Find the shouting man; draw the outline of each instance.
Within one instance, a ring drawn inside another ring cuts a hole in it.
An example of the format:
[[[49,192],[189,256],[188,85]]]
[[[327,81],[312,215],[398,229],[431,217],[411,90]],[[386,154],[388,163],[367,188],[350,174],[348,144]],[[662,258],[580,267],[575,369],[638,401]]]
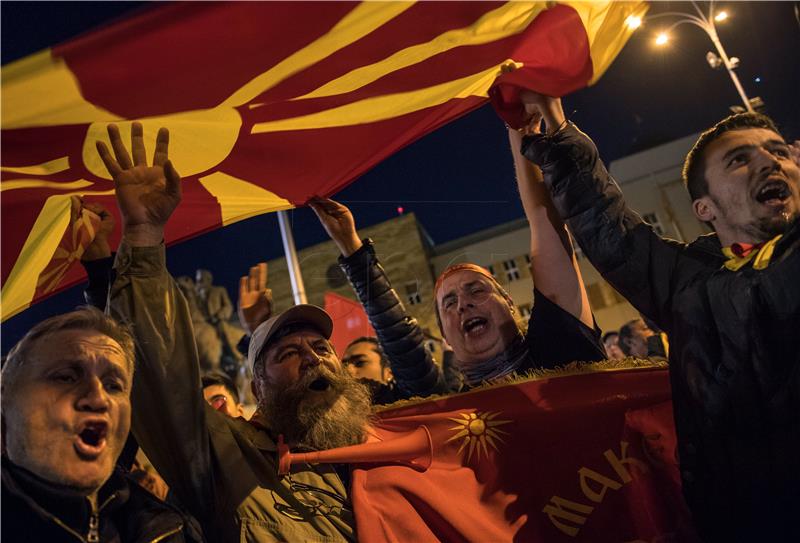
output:
[[[333,323],[324,311],[311,305],[297,306],[267,320],[254,331],[249,346],[248,362],[253,371],[253,389],[259,408],[250,421],[227,416],[206,403],[202,392],[189,308],[165,265],[164,226],[181,199],[181,180],[168,159],[168,131],[159,130],[152,167],[147,164],[141,123],[132,123],[132,159],[114,125],[108,126],[114,157],[103,143],[98,143],[99,154],[114,179],[117,198],[123,222],[123,238],[115,260],[116,278],[111,291],[111,311],[134,326],[139,369],[133,391],[133,430],[143,450],[183,504],[203,522],[208,538],[214,541],[338,541],[355,539],[353,517],[344,483],[331,465],[301,465],[289,476],[278,476],[275,442],[281,434],[292,449],[318,449],[362,442],[369,410],[369,394],[348,375],[328,340]]]
[[[752,112],[728,117],[702,134],[685,160],[684,177],[698,219],[710,224],[716,232],[686,244],[660,238],[624,201],[621,191],[605,169],[591,140],[565,119],[559,100],[525,91],[522,98],[543,113],[548,133],[525,138],[522,147],[525,156],[541,167],[556,206],[595,268],[638,310],[668,334],[671,382],[683,491],[702,538],[715,541],[798,540],[800,528],[795,518],[800,506],[800,352],[796,338],[800,325],[800,170],[787,143],[769,118]]]

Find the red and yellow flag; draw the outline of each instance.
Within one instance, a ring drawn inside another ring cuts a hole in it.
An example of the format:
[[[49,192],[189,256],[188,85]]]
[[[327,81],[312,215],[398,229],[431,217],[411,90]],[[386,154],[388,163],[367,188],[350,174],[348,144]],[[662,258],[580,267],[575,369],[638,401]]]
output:
[[[116,121],[124,133],[135,119],[143,123],[150,150],[158,127],[165,126],[171,130],[170,157],[183,177],[184,200],[167,227],[167,243],[174,243],[255,215],[304,204],[311,195],[331,195],[391,154],[429,132],[484,103],[495,80],[518,84],[520,76],[535,89],[558,96],[593,83],[605,70],[631,34],[624,19],[647,10],[641,2],[246,2],[202,3],[180,2],[151,9],[144,13],[2,67],[2,319],[14,315],[36,300],[39,278],[52,259],[68,221],[70,196],[81,195],[114,208],[112,183],[95,151],[95,140],[107,140],[105,124]],[[77,267],[66,272],[54,292],[79,282],[83,273]],[[501,66],[510,62],[525,70],[499,77]]]
[[[534,379],[396,407],[380,412],[366,444],[312,453],[294,454],[281,447],[281,469],[287,473],[294,462],[342,462],[354,464],[351,493],[360,541],[372,542],[437,541],[614,542],[697,541],[681,493],[667,368],[645,367]]]

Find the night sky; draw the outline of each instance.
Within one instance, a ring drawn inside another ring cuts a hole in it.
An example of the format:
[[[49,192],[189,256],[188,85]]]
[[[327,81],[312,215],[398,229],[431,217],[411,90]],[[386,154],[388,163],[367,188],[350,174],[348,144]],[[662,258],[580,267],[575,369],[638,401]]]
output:
[[[437,244],[523,216],[522,208],[517,199],[505,128],[488,105],[430,134],[391,157],[333,197],[350,206],[360,227],[374,224],[396,216],[401,205],[405,212],[414,212]],[[639,29],[602,79],[594,86],[564,98],[566,115],[595,140],[606,162],[664,142],[703,130],[729,113],[728,107],[741,102],[727,74],[708,67],[704,54],[714,46],[699,28],[684,24],[673,30],[671,43],[658,49],[653,43],[654,31],[670,24],[664,19],[647,22]],[[748,95],[763,98],[767,113],[776,120],[788,139],[800,138],[800,55],[800,30],[793,2],[733,2],[717,7],[729,11],[730,18],[717,28],[728,54],[742,61],[737,71]],[[137,11],[153,7],[142,2],[1,2],[2,25],[2,65]],[[221,229],[168,249],[168,263],[173,274],[192,274],[198,266],[212,270],[216,282],[227,286],[233,299],[238,278],[253,263],[283,255],[276,216],[264,215]],[[2,353],[6,352],[31,325],[52,314],[66,311],[83,302],[79,286],[37,305],[2,324]],[[298,249],[322,241],[327,237],[310,209],[290,211]],[[659,2],[652,5],[650,14],[692,10],[688,2]]]

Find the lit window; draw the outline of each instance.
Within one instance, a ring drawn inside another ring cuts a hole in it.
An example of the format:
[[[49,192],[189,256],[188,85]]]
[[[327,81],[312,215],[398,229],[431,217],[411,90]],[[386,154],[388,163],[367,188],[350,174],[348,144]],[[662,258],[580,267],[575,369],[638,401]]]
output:
[[[421,297],[419,293],[419,287],[417,281],[412,281],[405,284],[406,295],[406,299],[410,305],[415,305],[421,303]]]
[[[514,259],[503,261],[503,266],[506,273],[506,279],[510,282],[520,279],[520,275],[519,270],[516,263]]]

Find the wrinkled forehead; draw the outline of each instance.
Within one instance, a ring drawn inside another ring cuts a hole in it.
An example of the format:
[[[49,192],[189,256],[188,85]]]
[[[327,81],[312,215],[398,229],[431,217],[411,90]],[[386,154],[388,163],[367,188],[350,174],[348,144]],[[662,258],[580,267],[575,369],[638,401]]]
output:
[[[489,278],[482,274],[471,270],[460,270],[450,274],[445,277],[437,294],[437,302],[441,302],[444,297],[450,295],[475,284],[482,284],[494,288],[494,284]]]
[[[41,366],[49,366],[64,360],[77,361],[98,361],[110,363],[124,368],[129,374],[132,369],[130,366],[131,362],[127,358],[124,350],[117,341],[107,335],[95,330],[87,329],[74,329],[72,330],[62,330],[47,334],[37,339],[30,351],[31,363]]]
[[[313,327],[310,323],[307,328],[303,328],[288,334],[270,343],[267,348],[266,354],[269,356],[275,353],[285,346],[300,343],[313,343],[319,340],[328,341],[326,337]],[[289,326],[296,326],[298,323],[293,323]],[[276,334],[281,334],[279,330]]]

